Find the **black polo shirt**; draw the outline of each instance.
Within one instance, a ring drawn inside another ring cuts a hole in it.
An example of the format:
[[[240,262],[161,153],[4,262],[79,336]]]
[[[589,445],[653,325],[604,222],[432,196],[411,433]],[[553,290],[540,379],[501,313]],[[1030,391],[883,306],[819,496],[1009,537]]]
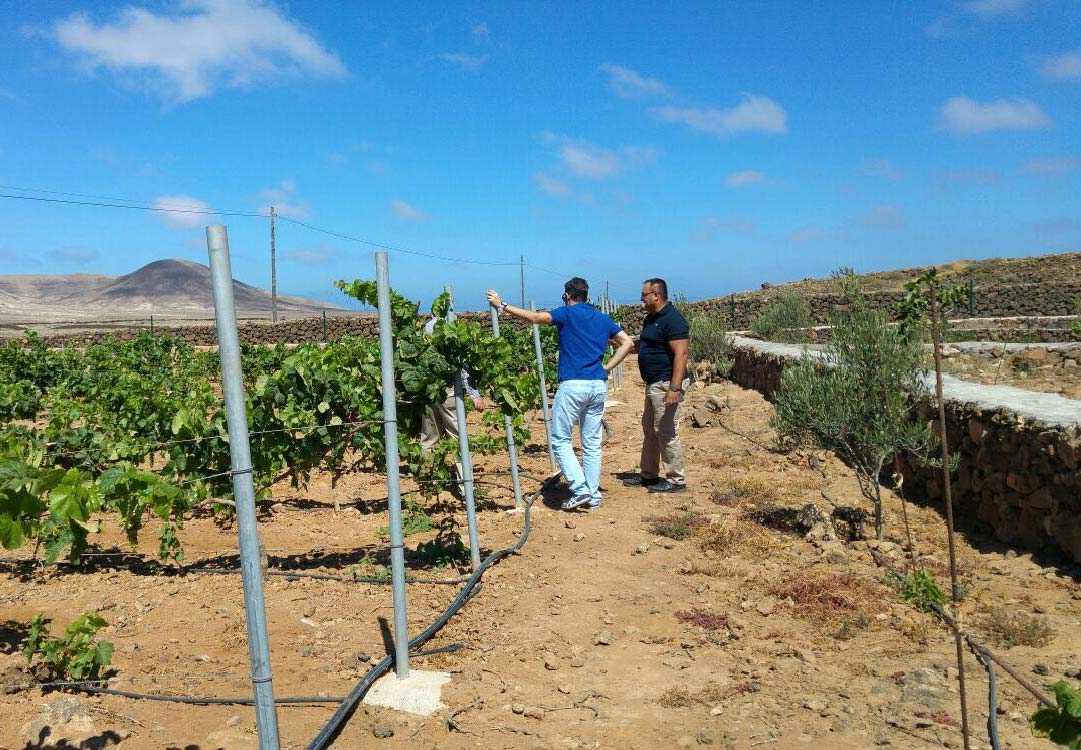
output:
[[[638,363],[642,379],[647,385],[660,381],[671,381],[674,359],[674,353],[667,342],[689,339],[689,326],[684,316],[669,302],[660,310],[645,317],[638,347]]]

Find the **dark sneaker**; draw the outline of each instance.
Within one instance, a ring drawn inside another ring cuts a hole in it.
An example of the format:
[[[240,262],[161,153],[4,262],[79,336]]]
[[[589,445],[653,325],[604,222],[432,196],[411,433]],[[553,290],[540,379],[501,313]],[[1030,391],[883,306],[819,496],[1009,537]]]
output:
[[[623,486],[632,487],[649,487],[663,481],[659,478],[646,478],[639,475],[635,475],[622,481]]]
[[[647,486],[650,493],[680,493],[685,492],[687,488],[685,484],[677,484],[665,479]]]
[[[567,500],[562,503],[561,509],[565,511],[575,509],[588,504],[592,501],[592,497],[586,493]]]

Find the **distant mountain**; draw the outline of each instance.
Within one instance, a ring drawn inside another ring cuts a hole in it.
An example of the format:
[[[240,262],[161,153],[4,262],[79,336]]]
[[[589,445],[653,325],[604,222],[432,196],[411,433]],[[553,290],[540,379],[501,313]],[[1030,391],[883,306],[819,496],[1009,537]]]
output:
[[[207,266],[191,261],[171,259],[153,262],[129,274],[119,277],[85,274],[0,276],[0,309],[8,318],[23,312],[41,313],[48,307],[71,317],[108,315],[112,317],[151,312],[166,314],[213,313],[213,298],[210,271]],[[234,296],[238,313],[261,313],[271,311],[271,293],[234,280]],[[278,310],[283,313],[316,313],[325,309],[341,309],[336,305],[316,300],[278,295]]]

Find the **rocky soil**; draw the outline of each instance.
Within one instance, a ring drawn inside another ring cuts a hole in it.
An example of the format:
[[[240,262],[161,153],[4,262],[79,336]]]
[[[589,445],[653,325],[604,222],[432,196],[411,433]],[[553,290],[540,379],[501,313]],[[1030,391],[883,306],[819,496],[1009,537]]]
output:
[[[945,347],[944,367],[948,372],[971,382],[1008,385],[1036,392],[1057,393],[1066,398],[1081,400],[1081,347],[1062,350],[1049,350],[1038,346],[1018,351],[1008,351],[1003,347],[994,347],[985,352],[962,351],[954,347]]]
[[[831,455],[776,452],[767,423],[772,407],[756,393],[726,383],[691,392],[684,431],[690,488],[686,494],[659,496],[622,486],[617,475],[636,468],[641,389],[632,366],[608,413],[613,438],[605,453],[604,505],[595,512],[561,513],[558,492],[533,505],[531,536],[523,550],[487,571],[481,592],[427,646],[465,645],[459,651],[415,658],[413,668],[451,671],[442,711],[425,719],[366,704],[359,709],[333,747],[397,747],[405,749],[526,748],[911,748],[961,747],[958,683],[951,635],[931,615],[903,602],[869,552],[873,547],[896,567],[906,563],[900,502],[888,496],[884,542],[848,541],[849,524],[828,522],[835,505],[864,507],[851,472]],[[250,695],[240,578],[233,574],[159,575],[127,570],[113,558],[90,558],[103,564],[80,571],[0,565],[0,748],[49,747],[63,738],[72,747],[254,749],[254,710],[244,706],[195,706],[27,689],[26,660],[17,654],[29,618],[43,611],[59,630],[85,609],[97,608],[110,623],[101,634],[116,644],[112,687],[158,694],[226,696]],[[965,595],[963,623],[1041,690],[1060,678],[1081,681],[1081,593],[1075,568],[1000,545],[974,529],[963,529],[958,541]],[[274,576],[265,579],[275,692],[280,696],[343,696],[383,654],[391,601],[387,586]],[[282,486],[262,515],[260,531],[271,569],[344,575],[374,571],[368,556],[384,561],[385,486],[380,475],[356,475],[331,488],[325,476],[300,493]],[[183,529],[188,564],[211,568],[236,566],[236,532],[198,516]],[[1026,720],[1037,701],[999,670],[998,722],[1004,748],[1050,748],[1029,735]],[[938,508],[910,504],[908,514],[919,561],[947,589],[945,525]],[[485,550],[508,547],[524,529],[507,489],[487,484],[478,525]],[[330,717],[332,705],[279,707],[283,748],[303,748]],[[409,630],[417,633],[454,598],[454,586],[409,586]],[[986,748],[987,679],[982,667],[967,654],[969,716],[975,748]],[[523,455],[523,472],[538,478],[548,470],[546,453],[533,449]],[[459,571],[421,568],[413,555],[411,575],[453,580]],[[111,523],[102,539],[102,551],[123,551],[121,536]],[[499,471],[500,461],[481,458],[477,471]],[[428,532],[407,538],[410,549],[433,535]],[[1014,645],[1034,634],[1046,636],[1029,645]]]

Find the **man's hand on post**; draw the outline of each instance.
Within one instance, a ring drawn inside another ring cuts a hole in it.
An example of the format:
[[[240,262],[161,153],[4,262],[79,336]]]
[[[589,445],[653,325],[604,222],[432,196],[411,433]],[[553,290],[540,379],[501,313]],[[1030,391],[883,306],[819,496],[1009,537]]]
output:
[[[491,401],[482,397],[472,399],[473,403],[478,412],[482,412],[486,411],[494,405]]]
[[[493,308],[498,308],[502,305],[502,301],[500,295],[494,290],[488,290],[486,294],[488,302]]]

